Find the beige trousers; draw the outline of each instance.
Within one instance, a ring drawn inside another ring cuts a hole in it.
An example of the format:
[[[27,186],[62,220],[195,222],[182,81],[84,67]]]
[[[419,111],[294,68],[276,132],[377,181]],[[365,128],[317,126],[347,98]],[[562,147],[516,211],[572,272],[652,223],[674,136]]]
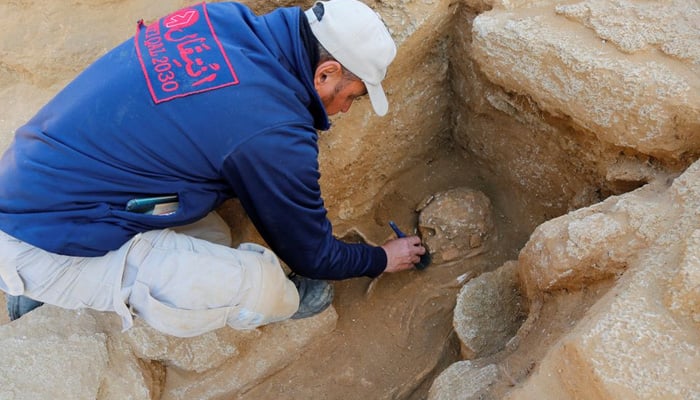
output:
[[[297,291],[293,283],[287,279],[276,256],[268,249],[252,243],[241,244],[237,249],[229,247],[230,235],[228,225],[215,213],[211,213],[201,221],[175,230],[168,229],[145,232],[134,237],[120,248],[101,257],[75,257],[53,254],[18,240],[0,231],[0,289],[14,295],[24,295],[42,302],[70,309],[88,308],[104,311],[113,311],[121,315],[124,331],[133,325],[132,315],[136,315],[158,330],[171,335],[182,337],[195,336],[227,325],[236,329],[248,329],[289,318],[298,308],[299,300]]]

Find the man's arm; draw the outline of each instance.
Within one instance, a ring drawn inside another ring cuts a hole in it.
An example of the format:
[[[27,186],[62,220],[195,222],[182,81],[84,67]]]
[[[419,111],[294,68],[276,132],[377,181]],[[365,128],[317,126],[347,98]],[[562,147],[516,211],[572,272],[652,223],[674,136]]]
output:
[[[272,250],[297,273],[311,278],[324,279],[342,279],[360,276],[374,277],[382,273],[389,266],[389,270],[405,269],[407,260],[405,256],[406,245],[395,244],[384,248],[361,244],[346,244],[333,237],[331,225],[327,218],[318,180],[320,176],[318,169],[316,135],[315,131],[301,127],[293,128],[287,126],[279,129],[273,129],[255,136],[238,148],[224,160],[222,174],[232,187],[255,226]],[[400,240],[406,243],[411,240]]]

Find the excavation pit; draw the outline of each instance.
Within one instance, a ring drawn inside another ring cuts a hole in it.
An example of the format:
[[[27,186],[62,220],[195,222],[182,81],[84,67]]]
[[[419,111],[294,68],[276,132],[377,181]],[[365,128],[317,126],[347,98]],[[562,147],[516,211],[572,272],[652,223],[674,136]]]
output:
[[[112,317],[92,312],[68,313],[46,306],[20,323],[0,326],[6,350],[4,376],[32,376],[32,370],[51,371],[49,387],[70,389],[60,366],[70,362],[87,376],[100,375],[81,387],[109,398],[224,398],[418,399],[473,395],[491,398],[565,398],[577,394],[609,394],[608,398],[620,398],[618,387],[642,397],[668,398],[673,389],[682,396],[699,392],[697,386],[663,381],[651,389],[629,372],[629,365],[651,376],[646,365],[663,365],[676,377],[698,370],[689,356],[696,353],[697,298],[693,259],[697,246],[697,167],[691,168],[700,153],[700,111],[697,33],[687,15],[698,15],[693,2],[671,1],[658,10],[652,2],[589,0],[575,2],[430,0],[422,1],[368,1],[383,17],[398,42],[399,52],[385,83],[391,105],[388,117],[376,118],[367,99],[333,120],[333,129],[319,135],[321,182],[328,213],[339,239],[380,245],[393,234],[387,223],[392,220],[408,233],[428,234],[418,212],[425,198],[460,188],[481,192],[490,201],[491,225],[483,236],[455,237],[435,248],[436,261],[426,270],[336,282],[335,308],[311,321],[283,323],[243,335],[224,331],[192,340],[172,341],[141,326],[128,335],[120,334]],[[3,149],[10,141],[10,133],[79,71],[103,52],[133,34],[134,20],[155,18],[185,4],[177,0],[148,5],[130,1],[93,1],[62,3],[11,2],[3,5],[8,39],[0,43],[2,109]],[[519,287],[502,316],[514,316],[494,343],[473,343],[469,354],[453,328],[454,309],[462,286],[499,274],[516,274]],[[234,200],[220,208],[237,241],[262,241]],[[81,342],[84,357],[46,350],[46,365],[28,363],[16,338],[26,338],[37,347],[73,349],[59,344]],[[646,339],[650,357],[625,345],[632,331]],[[248,3],[260,13],[291,2],[252,1]],[[617,347],[607,349],[599,331],[616,333]],[[626,357],[655,358],[647,363],[613,364]],[[660,339],[653,334],[681,326],[681,334]],[[459,387],[459,376],[479,378],[473,387]],[[602,375],[586,375],[600,365],[618,368]],[[117,385],[121,378],[114,370],[126,371],[127,383]],[[584,387],[566,387],[566,382],[580,381]],[[203,349],[217,356],[197,358]],[[600,347],[615,358],[600,357]],[[85,35],[97,25],[101,34]],[[549,259],[564,260],[554,269]],[[650,43],[645,32],[658,32]]]

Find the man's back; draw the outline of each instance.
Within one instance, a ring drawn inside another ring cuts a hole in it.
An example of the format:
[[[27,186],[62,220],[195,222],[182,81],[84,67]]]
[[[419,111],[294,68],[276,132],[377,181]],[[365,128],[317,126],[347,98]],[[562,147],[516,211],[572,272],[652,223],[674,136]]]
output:
[[[20,239],[49,251],[66,255],[95,256],[117,248],[137,232],[185,224],[201,218],[227,198],[237,194],[230,178],[221,173],[225,160],[254,136],[273,126],[292,125],[287,139],[290,145],[309,147],[299,162],[316,163],[314,120],[319,128],[327,128],[327,120],[311,82],[311,67],[298,37],[300,9],[282,9],[263,17],[256,17],[245,7],[230,2],[200,5],[181,10],[147,26],[141,24],[134,39],[128,40],[97,61],[65,88],[26,125],[18,130],[16,139],[0,163],[0,229]],[[125,206],[129,199],[164,194],[178,195],[178,212],[164,216],[145,215],[126,211]],[[268,151],[259,146],[245,151]]]

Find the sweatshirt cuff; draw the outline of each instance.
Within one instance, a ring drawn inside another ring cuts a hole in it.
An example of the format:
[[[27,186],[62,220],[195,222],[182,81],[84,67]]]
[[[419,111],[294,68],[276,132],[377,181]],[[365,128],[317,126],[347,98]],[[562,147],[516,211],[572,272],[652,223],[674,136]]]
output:
[[[372,249],[372,263],[365,276],[372,278],[379,276],[386,269],[387,263],[387,255],[385,251],[382,247],[377,246]]]

